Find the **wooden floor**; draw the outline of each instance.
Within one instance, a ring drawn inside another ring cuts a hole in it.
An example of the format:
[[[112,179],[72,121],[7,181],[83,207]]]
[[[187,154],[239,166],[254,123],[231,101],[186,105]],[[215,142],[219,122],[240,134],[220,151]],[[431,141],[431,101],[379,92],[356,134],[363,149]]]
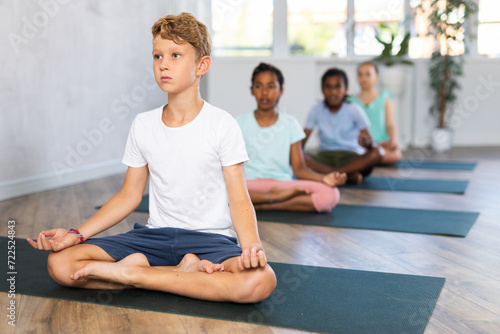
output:
[[[451,153],[436,155],[419,149],[405,154],[408,158],[471,161],[480,162],[474,172],[375,169],[375,174],[415,178],[464,179],[471,181],[465,195],[458,195],[350,190],[342,190],[341,203],[412,208],[480,211],[480,216],[467,237],[463,238],[391,232],[292,225],[259,222],[259,230],[270,261],[351,269],[445,277],[446,281],[425,333],[500,333],[500,148],[456,148]],[[293,330],[209,319],[74,302],[17,295],[17,324],[15,329],[7,324],[5,315],[8,299],[6,293],[0,293],[0,333],[228,333],[300,333]],[[1,223],[0,235],[7,235],[7,219],[16,220],[16,236],[23,238],[36,236],[39,231],[55,227],[69,228],[79,225],[95,213],[94,207],[103,203],[120,188],[124,174],[0,202]],[[147,214],[134,213],[121,223],[102,234],[109,235],[129,230],[135,221],[146,222]]]

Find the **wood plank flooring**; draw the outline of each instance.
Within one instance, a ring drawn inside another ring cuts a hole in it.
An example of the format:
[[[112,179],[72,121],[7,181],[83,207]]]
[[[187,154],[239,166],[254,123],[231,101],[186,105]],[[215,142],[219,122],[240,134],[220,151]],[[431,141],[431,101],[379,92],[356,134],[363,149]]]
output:
[[[455,148],[452,152],[438,155],[422,150],[407,151],[404,156],[412,159],[423,156],[427,159],[447,161],[478,161],[478,167],[471,172],[416,170],[400,170],[377,168],[373,175],[418,178],[459,179],[471,180],[465,195],[389,192],[378,192],[346,189],[341,191],[341,203],[410,208],[479,211],[480,216],[467,237],[461,238],[392,232],[280,224],[259,221],[259,230],[270,261],[351,269],[445,277],[447,279],[425,333],[500,333],[500,148]],[[113,307],[101,304],[90,304],[18,295],[17,326],[8,326],[5,314],[8,301],[7,294],[0,292],[0,333],[243,333],[303,333],[294,330],[187,316]],[[95,206],[101,205],[120,188],[124,175],[116,175],[110,177],[16,198],[0,202],[0,235],[7,235],[7,220],[16,220],[16,236],[21,238],[34,237],[41,230],[57,227],[69,228],[79,225],[95,213]],[[103,236],[124,232],[132,228],[134,222],[146,223],[147,213],[133,213],[120,224],[102,233]],[[422,321],[416,313],[409,321]]]

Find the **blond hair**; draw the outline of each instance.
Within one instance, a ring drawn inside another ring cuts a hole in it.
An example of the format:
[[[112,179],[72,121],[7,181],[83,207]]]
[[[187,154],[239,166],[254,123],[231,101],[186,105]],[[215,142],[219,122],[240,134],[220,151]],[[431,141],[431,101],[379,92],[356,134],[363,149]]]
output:
[[[163,38],[171,40],[177,44],[189,43],[196,49],[197,59],[199,59],[204,56],[209,56],[211,52],[211,39],[207,27],[199,21],[190,13],[182,13],[178,15],[168,15],[157,20],[152,27],[153,38],[159,35]]]

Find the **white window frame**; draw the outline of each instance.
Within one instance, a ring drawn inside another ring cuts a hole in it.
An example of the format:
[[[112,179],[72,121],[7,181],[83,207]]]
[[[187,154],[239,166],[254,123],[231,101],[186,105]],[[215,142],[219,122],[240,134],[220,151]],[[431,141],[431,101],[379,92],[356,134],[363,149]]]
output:
[[[291,55],[288,43],[287,8],[287,0],[269,0],[273,2],[273,39],[272,54],[265,57],[274,58],[292,58],[296,56]],[[341,59],[347,59],[366,58],[366,56],[354,54],[354,4],[355,0],[347,0],[347,16],[346,29],[347,55]],[[485,58],[478,54],[477,41],[477,24],[473,32],[467,35],[465,42],[466,46],[465,56],[469,58]],[[410,0],[404,0],[404,17],[410,16],[411,12]],[[473,22],[478,22],[477,13],[468,19],[467,25],[474,26]],[[410,31],[411,23],[409,20],[403,25],[403,34]],[[301,56],[313,58],[324,59],[326,57],[315,56]],[[211,1],[207,1],[206,4],[211,11]],[[474,0],[477,4],[479,0]],[[234,57],[226,57],[229,58],[236,58]],[[226,0],[230,2],[231,0]]]

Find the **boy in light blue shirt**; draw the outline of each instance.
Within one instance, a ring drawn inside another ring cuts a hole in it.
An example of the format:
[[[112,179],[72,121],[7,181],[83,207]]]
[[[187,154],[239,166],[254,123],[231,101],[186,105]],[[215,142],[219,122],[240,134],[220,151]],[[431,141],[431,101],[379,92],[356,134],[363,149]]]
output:
[[[383,149],[375,145],[368,130],[370,123],[363,111],[356,105],[346,101],[348,85],[347,75],[340,69],[333,68],[326,71],[322,78],[322,92],[325,97],[324,101],[313,107],[309,113],[305,126],[305,132],[306,136],[302,144],[304,145],[315,127],[319,128],[320,146],[320,152],[314,156],[306,155],[306,161],[308,166],[317,172],[326,173],[334,171],[345,172],[349,183],[360,184],[364,178],[370,174],[374,166],[380,162],[384,153]]]
[[[338,111],[333,114],[323,101],[313,107],[309,113],[305,125],[305,129],[313,129],[318,126],[320,138],[320,151],[351,151],[361,155],[365,153],[365,148],[358,143],[358,136],[362,130],[369,128],[370,122],[365,114],[357,105],[350,103],[343,103]]]

